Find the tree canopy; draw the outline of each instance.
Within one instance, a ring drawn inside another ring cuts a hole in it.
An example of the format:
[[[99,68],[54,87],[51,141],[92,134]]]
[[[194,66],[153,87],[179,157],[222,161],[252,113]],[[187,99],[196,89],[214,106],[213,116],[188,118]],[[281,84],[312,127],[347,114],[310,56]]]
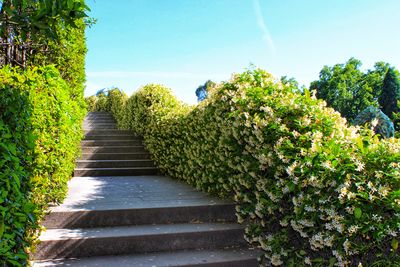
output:
[[[326,101],[328,105],[341,113],[341,115],[351,121],[362,111],[371,106],[375,107],[379,107],[378,99],[382,91],[383,81],[386,73],[390,67],[389,63],[382,62],[378,62],[374,65],[374,69],[368,70],[364,72],[360,70],[362,64],[360,60],[351,57],[345,64],[337,64],[332,67],[324,66],[319,75],[319,80],[311,82],[310,89],[317,91],[317,97]],[[393,69],[394,73],[399,77],[398,72]]]

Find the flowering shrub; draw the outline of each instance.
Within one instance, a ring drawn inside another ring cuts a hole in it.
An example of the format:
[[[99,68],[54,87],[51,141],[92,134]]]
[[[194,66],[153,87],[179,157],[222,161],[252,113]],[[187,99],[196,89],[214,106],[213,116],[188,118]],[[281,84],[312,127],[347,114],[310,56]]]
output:
[[[40,223],[50,202],[56,203],[62,201],[67,191],[67,182],[71,176],[79,150],[82,135],[81,126],[85,111],[82,107],[83,98],[73,97],[75,89],[70,87],[55,68],[47,67],[34,68],[23,71],[6,67],[0,70],[0,112],[0,237],[0,266],[26,266],[29,253],[34,246],[40,227]]]
[[[160,168],[169,175],[184,180],[202,190],[234,199],[237,203],[237,216],[239,223],[246,223],[246,240],[255,246],[263,249],[262,264],[293,266],[399,266],[400,262],[398,242],[400,227],[400,146],[398,139],[393,138],[381,140],[370,130],[351,126],[336,112],[308,91],[301,93],[291,86],[278,82],[268,73],[262,70],[252,70],[233,77],[231,81],[222,83],[212,90],[208,98],[195,107],[190,108],[181,104],[164,87],[151,85],[143,88],[127,100],[122,125],[144,136],[145,143]]]
[[[176,111],[182,108],[187,109],[188,107],[179,102],[173,95],[170,89],[166,88],[161,85],[154,84],[150,84],[141,88],[126,101],[122,117],[116,116],[116,117],[121,119],[118,122],[121,127],[125,129],[132,129],[135,134],[140,135],[144,135],[150,124],[159,123],[170,116]],[[121,94],[119,98],[124,98]]]

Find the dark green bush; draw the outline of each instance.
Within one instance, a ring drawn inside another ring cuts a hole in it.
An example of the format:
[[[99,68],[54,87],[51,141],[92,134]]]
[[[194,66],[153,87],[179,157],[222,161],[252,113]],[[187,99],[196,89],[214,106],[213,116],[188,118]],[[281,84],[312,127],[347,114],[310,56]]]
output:
[[[236,76],[230,81],[219,85],[212,91],[207,99],[194,108],[188,108],[177,101],[164,87],[146,86],[130,97],[125,106],[123,125],[144,136],[145,143],[159,167],[169,175],[184,180],[202,190],[233,198],[238,203],[237,210],[238,221],[246,224],[246,238],[251,244],[264,250],[263,261],[278,266],[361,266],[399,266],[400,261],[398,244],[400,225],[400,142],[393,138],[380,140],[371,130],[346,125],[346,120],[307,91],[302,94],[290,86],[278,82],[269,74],[261,70],[253,70]]]
[[[21,266],[27,264],[27,256],[34,247],[41,221],[50,202],[57,203],[64,199],[67,188],[67,182],[71,176],[74,168],[74,163],[79,151],[82,134],[81,126],[85,111],[80,104],[82,101],[72,97],[73,92],[54,67],[44,67],[28,69],[24,71],[7,68],[0,69],[0,138],[0,231],[0,265],[11,266]]]

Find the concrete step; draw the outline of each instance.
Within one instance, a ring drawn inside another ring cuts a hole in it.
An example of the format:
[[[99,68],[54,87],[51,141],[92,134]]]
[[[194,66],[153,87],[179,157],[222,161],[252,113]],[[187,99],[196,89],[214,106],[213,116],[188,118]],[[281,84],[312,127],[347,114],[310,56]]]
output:
[[[91,129],[93,130],[88,129],[90,130],[85,130],[85,135],[103,135],[101,136],[110,135],[127,135],[127,134],[131,135],[133,131],[129,130],[109,129]]]
[[[82,124],[85,126],[105,126],[103,127],[111,126],[115,126],[116,124],[116,122],[109,122],[105,123],[99,122],[95,121],[97,122],[85,123]]]
[[[244,248],[231,248],[229,249],[199,250],[194,250],[167,252],[163,252],[132,255],[108,256],[102,256],[86,258],[72,259],[59,259],[39,261],[33,262],[33,267],[67,266],[72,267],[151,267],[187,267],[191,266],[212,267],[259,267],[257,257],[261,255],[260,251],[256,250],[251,250]]]
[[[143,139],[139,137],[135,136],[131,134],[122,134],[104,135],[95,135],[89,134],[85,136],[84,140],[133,140],[142,141]]]
[[[146,152],[145,147],[143,146],[91,146],[89,147],[82,147],[82,153],[95,153],[93,152],[100,153],[123,153],[142,152]]]
[[[115,122],[117,121],[113,118],[111,117],[107,118],[86,118],[82,121],[87,122],[104,122],[102,121],[107,122]]]
[[[76,163],[76,168],[118,168],[137,167],[155,167],[153,160],[145,159],[143,160],[78,160]]]
[[[165,207],[142,208],[120,209],[96,210],[54,211],[47,215],[43,224],[47,229],[68,228],[88,228],[103,227],[120,226],[154,224],[189,223],[200,222],[204,223],[215,222],[236,222],[235,204],[204,204],[200,205]]]
[[[91,124],[87,123],[84,123],[83,126],[84,128],[101,127],[106,129],[108,128],[115,129],[112,127],[116,127],[118,125],[115,123],[89,123]]]
[[[114,126],[106,126],[108,127],[100,126],[83,126],[83,130],[85,131],[89,131],[104,130],[118,130],[116,126],[116,125]]]
[[[142,146],[142,140],[82,140],[81,143],[82,147],[97,146]]]
[[[115,123],[115,119],[111,116],[94,116],[92,117],[88,117],[83,120],[86,121],[99,121],[103,120],[110,121],[114,121]]]
[[[244,231],[242,227],[236,224],[214,223],[205,223],[203,224],[174,224],[152,225],[128,226],[100,228],[74,229],[50,229],[44,232],[40,237],[41,241],[34,256],[35,260],[66,258],[129,254],[158,252],[165,251],[198,249],[205,248],[209,249],[240,246],[244,246],[245,242],[243,237]]]
[[[149,175],[154,175],[158,174],[158,169],[155,167],[129,167],[125,168],[76,168],[74,171],[74,177],[96,176],[126,176]]]
[[[90,130],[98,130],[117,129],[117,128],[116,124],[111,124],[113,125],[83,125],[83,128],[85,131]]]
[[[86,118],[95,117],[113,117],[111,113],[105,112],[91,112],[87,114],[86,117]]]
[[[81,158],[83,160],[125,160],[144,159],[150,159],[151,155],[147,152],[142,152],[122,153],[102,153],[97,152],[93,153],[82,153]]]

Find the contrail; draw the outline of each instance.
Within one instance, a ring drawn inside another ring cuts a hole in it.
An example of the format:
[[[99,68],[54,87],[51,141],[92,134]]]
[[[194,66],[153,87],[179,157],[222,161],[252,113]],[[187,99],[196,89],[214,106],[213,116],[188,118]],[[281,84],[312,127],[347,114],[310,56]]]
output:
[[[256,14],[257,22],[259,26],[263,36],[264,41],[266,42],[270,50],[274,53],[276,52],[275,46],[270,33],[267,27],[262,13],[260,4],[260,0],[255,0],[253,1],[254,5],[254,9]]]

